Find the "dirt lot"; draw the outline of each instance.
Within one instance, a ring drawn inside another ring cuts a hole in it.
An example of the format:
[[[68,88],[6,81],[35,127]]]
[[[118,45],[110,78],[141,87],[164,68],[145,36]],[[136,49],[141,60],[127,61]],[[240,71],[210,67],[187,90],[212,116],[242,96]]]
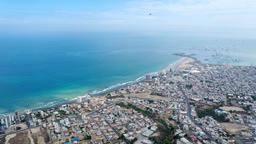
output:
[[[49,140],[49,138],[46,130],[42,128],[33,128],[35,129],[31,129],[32,135],[32,137],[35,143],[38,144],[44,144],[48,142]]]
[[[45,129],[41,128],[34,128],[34,129],[23,131],[25,132],[21,132],[13,134],[7,135],[5,138],[5,144],[45,144],[49,142],[49,138],[47,133]],[[1,142],[0,144],[2,144]]]
[[[231,111],[240,112],[245,112],[244,109],[240,108],[241,107],[231,106],[226,106],[222,107],[219,107],[222,109],[226,111],[233,112]]]
[[[250,129],[248,127],[243,125],[232,123],[221,123],[221,124],[225,130],[227,132],[232,135],[233,134],[238,134],[243,131],[247,131]]]
[[[6,136],[6,140],[5,144],[31,144],[31,142],[28,136],[28,132],[26,131],[27,132],[23,132],[16,134],[14,134]]]

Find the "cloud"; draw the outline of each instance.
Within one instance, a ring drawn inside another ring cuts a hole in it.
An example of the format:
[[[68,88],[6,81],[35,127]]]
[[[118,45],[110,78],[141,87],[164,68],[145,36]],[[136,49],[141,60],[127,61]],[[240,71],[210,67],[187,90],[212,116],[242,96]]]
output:
[[[151,0],[147,1],[135,2],[134,6],[130,8],[131,11],[135,11],[139,13],[147,10],[153,13],[158,19],[159,25],[163,24],[176,25],[182,25],[201,26],[205,27],[210,26],[224,27],[243,28],[255,28],[256,22],[256,15],[255,17],[256,9],[256,0],[180,0],[175,2],[171,1],[165,1]]]
[[[226,29],[237,29],[252,31],[256,29],[256,0],[134,0],[126,2],[124,6],[117,8],[105,10],[92,11],[72,10],[60,10],[58,9],[53,12],[41,12],[39,17],[27,15],[22,17],[16,16],[0,18],[0,27],[8,26],[8,23],[22,25],[29,27],[33,26],[42,28],[45,27],[55,29],[104,29],[135,30],[156,30],[183,29],[192,29],[197,28],[225,30]],[[148,14],[152,12],[152,16]]]

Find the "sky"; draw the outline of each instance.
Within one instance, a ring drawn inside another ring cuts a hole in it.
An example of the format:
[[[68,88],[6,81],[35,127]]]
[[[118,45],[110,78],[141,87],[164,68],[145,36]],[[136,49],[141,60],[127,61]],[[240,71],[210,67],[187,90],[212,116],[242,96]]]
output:
[[[190,31],[214,32],[227,32],[225,33],[239,32],[245,35],[256,35],[256,0],[0,0],[0,29],[9,30],[80,30],[78,31],[87,30],[103,31],[106,30],[113,31],[117,30],[122,31],[167,31],[171,30]]]

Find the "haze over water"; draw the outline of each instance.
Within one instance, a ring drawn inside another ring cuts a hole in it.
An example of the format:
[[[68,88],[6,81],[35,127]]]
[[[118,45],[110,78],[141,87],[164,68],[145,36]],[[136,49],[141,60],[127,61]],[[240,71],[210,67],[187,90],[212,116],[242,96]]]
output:
[[[191,54],[202,61],[208,63],[224,63],[240,65],[256,65],[256,59],[255,55],[256,51],[256,41],[253,39],[241,39],[237,38],[233,39],[208,37],[198,36],[194,37],[190,36],[166,35],[160,34],[155,35],[147,34],[125,33],[87,33],[79,34],[65,33],[67,34],[39,35],[29,35],[23,36],[15,35],[1,36],[0,39],[1,46],[0,51],[0,113],[9,112],[22,109],[45,106],[51,102],[59,102],[97,90],[101,90],[108,87],[116,84],[134,80],[144,74],[160,70],[168,65],[177,61],[180,57],[173,55],[175,53],[182,53]]]

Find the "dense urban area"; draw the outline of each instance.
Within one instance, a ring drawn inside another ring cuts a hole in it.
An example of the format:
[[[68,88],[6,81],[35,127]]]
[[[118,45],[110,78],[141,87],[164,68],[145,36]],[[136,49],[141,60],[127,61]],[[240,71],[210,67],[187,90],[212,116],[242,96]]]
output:
[[[108,143],[119,144],[171,144],[175,143],[180,144],[256,144],[256,67],[207,64],[203,64],[192,58],[185,57],[178,63],[159,72],[146,75],[144,79],[133,84],[127,85],[105,93],[101,96],[93,96],[87,95],[82,97],[78,97],[75,101],[48,108],[33,110],[28,110],[0,116],[0,144],[7,144],[104,144]]]

